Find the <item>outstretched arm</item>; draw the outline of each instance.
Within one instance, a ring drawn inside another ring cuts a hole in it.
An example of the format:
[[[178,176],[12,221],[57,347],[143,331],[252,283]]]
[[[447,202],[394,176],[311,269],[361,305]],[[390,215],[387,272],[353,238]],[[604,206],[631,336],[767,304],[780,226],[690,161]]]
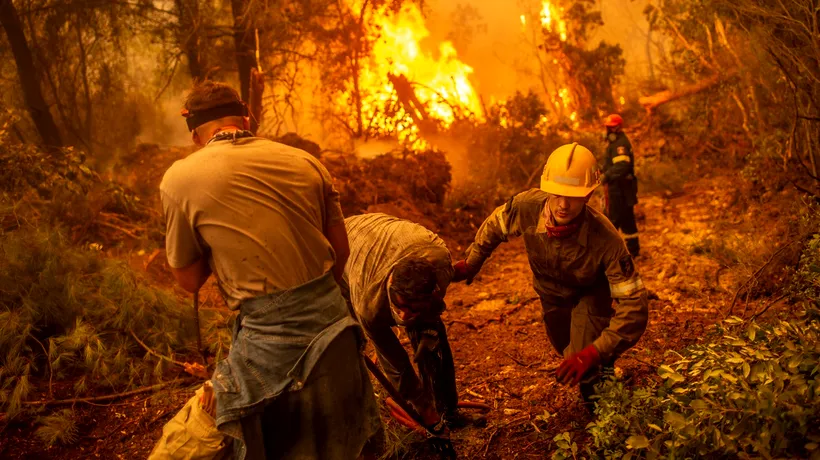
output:
[[[508,241],[509,237],[521,236],[522,230],[519,220],[515,198],[514,196],[509,202],[496,208],[480,227],[471,245],[467,250],[466,259],[456,263],[454,267],[455,271],[454,281],[467,280],[468,284],[472,282],[472,278],[477,274],[485,261],[500,243]]]
[[[648,321],[648,302],[647,293],[642,281],[634,266],[634,262],[623,244],[611,249],[605,256],[604,265],[606,275],[610,284],[611,297],[616,301],[614,308],[615,312],[608,326],[594,343],[601,356],[605,359],[618,356],[636,344],[646,329]]]

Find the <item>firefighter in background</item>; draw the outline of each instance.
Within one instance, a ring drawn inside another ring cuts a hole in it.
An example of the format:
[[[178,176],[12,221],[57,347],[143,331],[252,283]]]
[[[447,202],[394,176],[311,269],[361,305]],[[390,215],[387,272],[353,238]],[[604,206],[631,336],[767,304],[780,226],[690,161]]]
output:
[[[634,171],[634,158],[631,143],[622,129],[623,121],[622,116],[615,114],[610,114],[604,122],[607,132],[607,147],[601,183],[605,185],[605,189],[607,205],[605,211],[607,216],[615,227],[621,232],[630,253],[633,257],[637,257],[640,251],[639,236],[633,207],[637,204],[637,181]]]

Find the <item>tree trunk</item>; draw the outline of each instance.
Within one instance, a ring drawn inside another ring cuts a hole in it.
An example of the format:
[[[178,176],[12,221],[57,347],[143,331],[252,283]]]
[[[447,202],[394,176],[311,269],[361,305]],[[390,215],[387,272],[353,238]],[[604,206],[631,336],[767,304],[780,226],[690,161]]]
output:
[[[199,52],[200,42],[201,18],[199,12],[199,0],[175,0],[175,5],[179,19],[178,41],[181,49],[187,58],[189,71],[191,76],[194,81],[201,81],[204,77],[205,69]]]
[[[249,98],[251,78],[251,68],[256,67],[254,35],[250,25],[250,15],[248,11],[249,0],[231,0],[232,13],[234,17],[234,37],[237,63],[240,85],[240,93],[243,101],[249,102]]]
[[[666,103],[691,95],[696,94],[737,76],[737,70],[732,70],[727,72],[722,72],[695,83],[683,87],[676,91],[667,90],[648,96],[639,97],[639,103],[650,113],[656,108]]]
[[[249,96],[250,129],[253,134],[256,135],[260,124],[261,124],[263,111],[262,100],[265,87],[264,75],[262,73],[258,72],[256,68],[251,68],[251,82]]]
[[[0,21],[5,31],[12,50],[25,101],[32,119],[44,144],[50,146],[59,147],[63,145],[59,131],[52,117],[39,85],[39,78],[35,68],[31,51],[29,47],[20,21],[16,9],[11,0],[0,0]]]

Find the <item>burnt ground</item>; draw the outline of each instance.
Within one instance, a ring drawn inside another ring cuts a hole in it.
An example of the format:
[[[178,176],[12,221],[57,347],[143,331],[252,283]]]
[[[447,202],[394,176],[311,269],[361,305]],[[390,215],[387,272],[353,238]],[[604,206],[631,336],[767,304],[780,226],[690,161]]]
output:
[[[481,401],[493,406],[485,427],[469,427],[453,432],[453,439],[460,458],[542,458],[553,449],[552,437],[565,431],[574,432],[574,438],[583,439],[584,426],[591,420],[581,405],[578,390],[559,385],[547,371],[560,362],[547,340],[521,239],[500,246],[472,285],[453,284],[447,293],[448,309],[444,315],[455,360],[459,390],[462,400]],[[760,234],[753,222],[766,212],[757,204],[738,205],[737,191],[726,187],[721,177],[699,179],[677,194],[661,193],[642,196],[638,210],[643,254],[635,263],[651,293],[649,327],[639,344],[617,362],[620,377],[636,385],[656,378],[655,368],[664,361],[664,353],[706,338],[708,327],[726,314],[738,284],[746,279],[754,267],[726,264],[721,254],[775,247],[779,228],[768,228],[769,234]],[[164,425],[200,385],[189,379],[185,385],[170,386],[156,393],[147,392],[111,402],[73,404],[78,417],[78,440],[72,445],[47,448],[33,435],[34,422],[1,425],[0,458],[146,458]],[[134,266],[144,268],[158,284],[173,285],[154,250],[129,256]],[[428,457],[418,437],[388,421],[393,444],[401,437],[402,458]],[[202,310],[224,310],[212,282],[202,296]],[[735,306],[735,313],[753,312],[767,301],[762,297],[745,307]],[[785,203],[795,197],[787,190],[773,198]],[[454,257],[464,249],[451,242]],[[717,251],[714,241],[726,242]]]

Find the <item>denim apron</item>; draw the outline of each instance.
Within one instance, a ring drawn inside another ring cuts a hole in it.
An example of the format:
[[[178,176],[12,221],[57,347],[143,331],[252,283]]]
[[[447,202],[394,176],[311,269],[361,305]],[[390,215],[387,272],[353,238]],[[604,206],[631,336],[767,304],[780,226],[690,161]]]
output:
[[[346,329],[360,327],[349,314],[344,300],[332,274],[328,273],[305,284],[280,292],[242,302],[234,331],[232,345],[227,358],[217,363],[212,380],[216,398],[216,424],[220,431],[230,436],[240,443],[234,450],[240,460],[245,457],[245,452],[240,419],[262,412],[265,406],[286,391],[301,390],[319,359],[330,344]]]

